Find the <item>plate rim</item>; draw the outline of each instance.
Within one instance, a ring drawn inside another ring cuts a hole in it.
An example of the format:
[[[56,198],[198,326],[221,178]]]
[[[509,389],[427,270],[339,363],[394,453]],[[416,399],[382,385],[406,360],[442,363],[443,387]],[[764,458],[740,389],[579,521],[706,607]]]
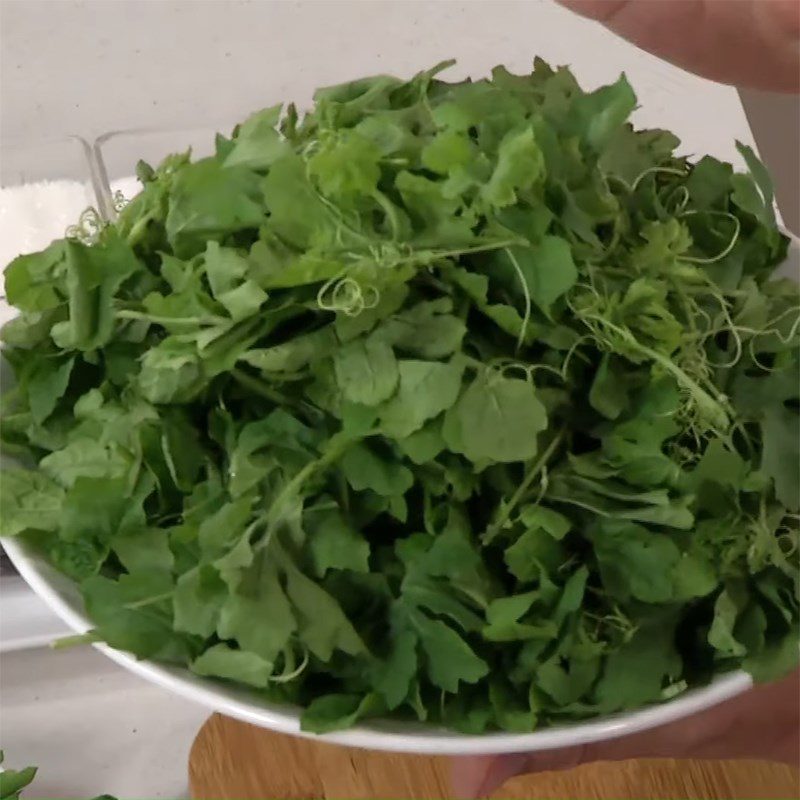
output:
[[[632,711],[614,714],[587,721],[549,727],[526,733],[491,732],[482,734],[465,734],[421,723],[406,723],[383,720],[325,734],[317,734],[300,729],[300,710],[295,706],[249,700],[237,696],[237,691],[213,679],[194,675],[185,667],[174,667],[138,659],[131,654],[96,642],[94,647],[117,664],[146,680],[209,709],[263,728],[320,742],[375,750],[433,755],[483,755],[542,751],[612,739],[636,733],[686,717],[730,699],[752,687],[752,678],[745,671],[737,670],[717,676],[708,685],[689,690],[673,699]],[[9,537],[1,537],[0,543],[21,576],[31,588],[67,626],[80,635],[93,627],[90,620],[55,587],[59,580],[69,582],[27,544]]]

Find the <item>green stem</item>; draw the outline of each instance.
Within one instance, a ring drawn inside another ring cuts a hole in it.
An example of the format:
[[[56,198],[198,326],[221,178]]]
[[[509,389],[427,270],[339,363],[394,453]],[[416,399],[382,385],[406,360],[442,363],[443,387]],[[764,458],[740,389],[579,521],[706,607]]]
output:
[[[350,500],[349,489],[346,478],[340,470],[337,474],[337,486],[340,502],[340,507],[344,512],[347,517],[350,512]]]
[[[131,610],[134,610],[149,605],[169,599],[173,596],[173,592],[171,589],[170,591],[148,597],[135,601],[124,604],[124,608]]]
[[[565,430],[562,428],[535,462],[507,503],[503,506],[494,522],[488,526],[482,538],[483,544],[489,544],[495,538],[509,518],[513,510],[522,500],[535,479],[553,455],[565,436]]]
[[[644,178],[651,174],[669,174],[684,178],[689,174],[685,170],[669,167],[665,167],[657,166],[646,169],[638,175],[631,185],[631,191],[634,193]]]
[[[126,238],[128,245],[132,246],[137,243],[144,232],[147,226],[153,218],[152,212],[138,220],[131,228]]]
[[[520,332],[517,341],[516,349],[518,352],[524,343],[531,315],[531,298],[526,279],[516,258],[510,249],[504,247],[504,251],[512,264],[520,281],[524,298],[524,312]]]
[[[267,514],[267,524],[264,536],[259,542],[257,547],[261,548],[268,545],[276,526],[280,521],[286,504],[315,473],[323,469],[340,457],[351,444],[371,434],[371,432],[358,437],[333,439],[327,450],[320,457],[304,466],[283,488],[272,503]]]
[[[714,413],[717,418],[715,421],[720,423],[725,430],[729,427],[730,421],[726,411],[718,400],[714,398],[693,379],[669,359],[658,352],[637,342],[636,346],[642,354],[647,356],[660,365],[675,378],[678,383],[682,385],[694,395],[696,400]]]
[[[115,312],[116,317],[121,319],[140,320],[145,320],[157,324],[167,325],[174,324],[184,324],[205,325],[212,326],[230,322],[227,318],[210,316],[208,317],[166,317],[153,315],[128,309],[120,309]]]
[[[488,252],[513,246],[518,246],[528,244],[524,240],[514,239],[509,239],[498,242],[475,246],[458,250],[442,251],[421,251],[398,263],[413,262],[423,255],[434,260],[457,257],[482,252]]]
[[[382,192],[376,189],[373,193],[373,197],[381,207],[389,221],[392,231],[392,237],[396,242],[400,237],[400,225],[396,210],[394,206]]]
[[[467,367],[480,371],[487,369],[487,365],[483,362],[462,352],[458,355],[458,359],[464,362]]]
[[[257,378],[237,368],[233,368],[230,374],[240,385],[247,389],[277,405],[282,406],[293,405],[291,401],[284,395]]]
[[[101,641],[100,637],[93,629],[83,634],[78,634],[62,637],[54,641],[50,645],[52,649],[65,649],[81,645],[90,644]]]
[[[624,339],[625,343],[633,349],[660,365],[663,369],[674,377],[678,383],[690,392],[698,403],[713,413],[716,418],[715,422],[720,424],[723,429],[729,428],[730,422],[727,412],[719,401],[714,398],[693,379],[667,357],[655,350],[641,343],[627,331],[608,321],[592,315],[587,316],[612,330]]]

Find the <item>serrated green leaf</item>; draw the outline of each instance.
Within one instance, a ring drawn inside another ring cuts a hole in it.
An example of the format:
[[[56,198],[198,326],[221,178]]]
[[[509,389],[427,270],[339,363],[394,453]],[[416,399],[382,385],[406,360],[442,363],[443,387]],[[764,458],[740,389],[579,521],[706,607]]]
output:
[[[431,680],[435,685],[448,692],[458,692],[459,682],[475,683],[487,674],[488,667],[456,632],[443,622],[430,619],[422,614],[413,615],[413,625],[419,635],[420,645],[425,655],[426,669]]]
[[[271,665],[286,645],[297,626],[289,601],[279,581],[277,569],[263,553],[243,573],[236,590],[228,596],[220,610],[216,631],[221,639],[235,640],[241,649],[255,654]],[[269,618],[270,625],[254,625],[253,620],[261,617]]]

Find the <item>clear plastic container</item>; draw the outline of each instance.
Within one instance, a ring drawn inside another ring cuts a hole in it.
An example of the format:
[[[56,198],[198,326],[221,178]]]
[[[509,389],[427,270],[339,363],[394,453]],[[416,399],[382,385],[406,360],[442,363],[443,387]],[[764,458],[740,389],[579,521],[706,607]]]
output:
[[[102,191],[93,163],[91,147],[79,136],[36,140],[7,138],[0,140],[0,270],[18,254],[35,251],[47,246],[53,239],[63,237],[68,227],[76,223],[82,213],[90,206],[97,207]]]
[[[16,138],[5,138],[0,140],[0,187],[4,188],[45,181],[65,180],[82,182],[92,188],[91,147],[85,140],[77,136],[70,136],[61,138],[35,140]]]
[[[113,217],[114,204],[122,197],[130,200],[141,188],[135,176],[136,165],[141,159],[155,168],[166,156],[191,149],[193,160],[213,154],[215,146],[215,136],[218,131],[229,132],[232,126],[224,126],[183,129],[137,129],[106,133],[97,138],[93,147],[93,156],[104,193],[103,212]]]

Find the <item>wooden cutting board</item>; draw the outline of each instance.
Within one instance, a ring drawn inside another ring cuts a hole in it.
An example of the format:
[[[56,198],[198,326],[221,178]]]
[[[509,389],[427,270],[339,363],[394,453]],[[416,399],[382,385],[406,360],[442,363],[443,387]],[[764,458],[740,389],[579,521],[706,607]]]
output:
[[[197,800],[384,800],[392,798],[407,800],[435,800],[451,797],[448,782],[449,759],[441,757],[409,756],[348,748],[277,734],[216,714],[207,720],[194,742],[190,755],[189,772],[191,795]],[[703,800],[754,798],[764,800],[800,798],[800,775],[789,767],[760,762],[705,762],[656,760],[588,765],[568,772],[524,776],[509,781],[492,796],[509,800],[528,798],[559,800],[578,798],[585,800],[638,800],[656,798]]]

